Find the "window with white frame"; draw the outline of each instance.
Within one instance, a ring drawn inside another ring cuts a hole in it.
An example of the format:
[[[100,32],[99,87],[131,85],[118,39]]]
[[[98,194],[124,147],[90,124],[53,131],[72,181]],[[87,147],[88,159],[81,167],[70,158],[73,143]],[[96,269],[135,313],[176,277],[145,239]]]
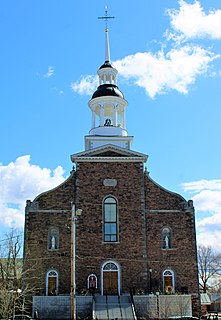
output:
[[[104,222],[103,237],[104,242],[117,242],[118,240],[118,226],[117,207],[117,202],[115,198],[111,196],[109,196],[105,198],[103,205],[103,218]]]
[[[90,289],[96,289],[97,287],[97,276],[95,274],[91,274],[88,276],[87,283],[87,288]]]

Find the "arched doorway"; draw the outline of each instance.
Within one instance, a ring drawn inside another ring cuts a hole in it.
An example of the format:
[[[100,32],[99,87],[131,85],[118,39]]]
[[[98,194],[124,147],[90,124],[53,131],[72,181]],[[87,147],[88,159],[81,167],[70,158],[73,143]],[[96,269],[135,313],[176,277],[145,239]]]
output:
[[[50,270],[47,272],[46,279],[46,295],[50,295],[49,296],[53,295],[57,295],[58,293],[58,272],[55,270]]]
[[[102,268],[102,295],[116,295],[120,294],[120,272],[118,264],[115,262],[109,261],[104,264]]]
[[[174,278],[174,274],[172,270],[165,270],[163,273],[163,279],[164,293],[169,294],[173,294],[175,291]]]

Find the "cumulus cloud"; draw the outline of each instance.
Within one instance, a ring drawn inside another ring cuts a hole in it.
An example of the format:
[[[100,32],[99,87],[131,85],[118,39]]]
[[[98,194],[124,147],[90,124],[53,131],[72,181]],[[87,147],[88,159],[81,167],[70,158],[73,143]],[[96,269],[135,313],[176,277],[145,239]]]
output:
[[[173,30],[170,32],[166,32],[169,39],[171,38],[183,40],[196,39],[202,38],[215,39],[221,39],[221,10],[211,10],[206,14],[199,1],[196,0],[193,4],[186,3],[184,0],[180,0],[179,3],[180,6],[178,10],[174,9],[168,9],[166,12],[169,16],[171,20],[171,26]]]
[[[197,77],[207,72],[209,65],[215,57],[213,53],[198,46],[187,45],[178,49],[172,49],[166,53],[160,51],[155,54],[149,52],[139,53],[125,57],[124,59],[114,62],[114,64],[118,70],[121,76],[131,81],[136,85],[145,89],[147,94],[152,98],[154,98],[156,94],[160,94],[165,93],[172,89],[184,94],[188,92],[189,86],[195,82]]]
[[[198,243],[208,246],[211,246],[221,251],[221,179],[207,180],[203,179],[203,180],[185,183],[182,185],[185,191],[193,195],[192,199],[193,199],[196,212],[196,220],[198,239]]]
[[[3,226],[22,228],[24,223],[24,211],[26,200],[29,199],[33,200],[35,196],[42,192],[50,189],[58,185],[64,181],[64,169],[59,165],[54,171],[46,168],[40,168],[39,166],[31,164],[29,155],[25,155],[17,158],[15,161],[4,166],[0,163],[0,222]]]
[[[98,77],[94,75],[89,75],[85,76],[81,76],[80,80],[71,83],[71,89],[75,92],[79,93],[81,95],[90,95],[95,91],[97,86],[98,86]]]
[[[47,71],[44,75],[45,78],[49,78],[54,75],[54,67],[50,66],[49,66]]]
[[[185,94],[189,92],[190,86],[194,84],[199,76],[210,74],[208,72],[213,61],[221,56],[197,44],[189,43],[183,44],[182,40],[190,40],[203,38],[214,39],[221,39],[221,10],[211,10],[207,15],[197,0],[192,4],[188,4],[183,0],[179,0],[179,9],[169,9],[165,11],[170,18],[170,30],[165,31],[167,36],[163,46],[165,48],[172,46],[172,48],[162,50],[155,52],[136,52],[112,63],[119,70],[119,75],[125,79],[130,83],[144,89],[149,97],[153,98],[158,94],[164,94],[172,90]],[[96,76],[90,75],[80,77],[79,81],[73,82],[71,85],[72,90],[80,94],[86,94],[91,95],[96,88],[98,82]],[[214,70],[213,74],[218,74]],[[171,39],[176,41],[170,41]]]
[[[156,53],[146,52],[140,52],[133,55],[130,55],[120,60],[113,62],[121,77],[126,79],[132,84],[143,88],[150,97],[153,98],[158,94],[162,94],[167,92],[170,90],[175,90],[184,94],[188,93],[189,86],[195,82],[198,76],[206,73],[211,62],[217,57],[213,53],[198,46],[187,45],[178,49],[172,49],[165,53],[162,49]],[[97,77],[92,75],[83,77],[78,81],[71,84],[72,90],[80,94],[86,94],[91,95],[95,90],[98,83]]]

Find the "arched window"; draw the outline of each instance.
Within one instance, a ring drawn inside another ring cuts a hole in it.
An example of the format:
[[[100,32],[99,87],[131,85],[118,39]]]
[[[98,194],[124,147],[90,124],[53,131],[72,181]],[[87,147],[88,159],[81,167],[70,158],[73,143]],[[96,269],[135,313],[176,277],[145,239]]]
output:
[[[116,199],[110,196],[110,197],[105,198],[103,208],[103,217],[104,223],[103,236],[103,240],[106,242],[117,242],[118,240],[118,226],[117,219],[118,221],[117,212],[117,203]]]
[[[58,293],[58,272],[55,270],[50,270],[47,272],[46,279],[46,295],[51,296],[57,295]]]
[[[97,288],[97,276],[93,274],[91,274],[88,276],[87,283],[87,287],[88,289],[92,289]]]
[[[55,250],[59,249],[59,232],[58,228],[54,227],[50,227],[52,228],[49,228],[48,237],[48,249],[51,250]]]
[[[171,294],[175,293],[175,287],[174,278],[174,274],[172,270],[165,270],[163,273],[163,281],[164,293],[167,294]]]
[[[172,247],[172,233],[170,228],[169,227],[165,227],[164,229],[163,227],[162,234],[162,248],[165,249],[171,249]]]

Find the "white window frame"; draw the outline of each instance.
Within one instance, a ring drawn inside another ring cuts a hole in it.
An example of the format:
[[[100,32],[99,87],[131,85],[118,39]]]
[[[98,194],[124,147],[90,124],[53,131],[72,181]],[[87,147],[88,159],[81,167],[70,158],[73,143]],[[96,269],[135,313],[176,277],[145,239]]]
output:
[[[97,289],[97,276],[94,274],[90,274],[87,279],[87,288],[90,289],[89,285],[90,283],[89,279],[90,281],[90,277],[95,277],[96,281],[96,284],[95,288]]]

